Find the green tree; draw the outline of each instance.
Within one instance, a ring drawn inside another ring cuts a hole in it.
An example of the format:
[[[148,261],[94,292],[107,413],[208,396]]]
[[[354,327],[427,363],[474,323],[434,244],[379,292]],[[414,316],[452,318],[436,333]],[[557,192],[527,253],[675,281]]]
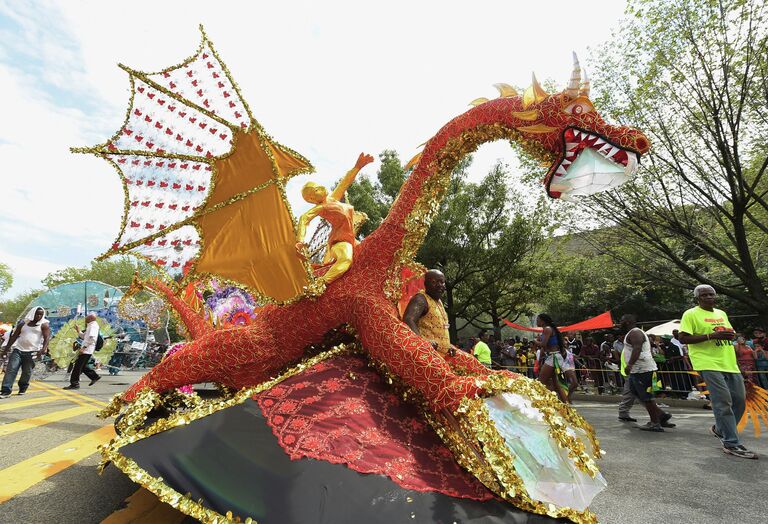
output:
[[[377,228],[386,216],[405,179],[405,174],[398,155],[394,150],[385,150],[379,156],[381,163],[377,176],[377,181],[373,182],[367,177],[362,177],[349,187],[347,195],[350,204],[358,211],[365,212],[368,216],[368,220],[361,226],[360,233],[363,237],[367,236]]]
[[[517,318],[519,314],[530,310],[530,304],[537,294],[541,275],[537,259],[546,221],[541,211],[546,206],[535,206],[539,211],[526,209],[522,195],[510,188],[508,170],[498,162],[478,184],[464,182],[466,170],[472,161],[468,156],[457,167],[437,215],[417,256],[418,261],[430,268],[440,268],[446,275],[446,309],[448,313],[451,339],[456,342],[458,332],[469,325],[481,328],[492,327],[499,337],[503,318]]]
[[[130,286],[134,273],[138,271],[142,278],[159,275],[159,271],[149,263],[127,256],[125,257],[114,257],[103,260],[95,260],[87,267],[70,267],[50,273],[42,280],[43,284],[49,288],[62,284],[87,280],[97,280],[116,287]]]
[[[553,254],[548,263],[550,269],[546,289],[541,298],[540,307],[562,325],[578,322],[610,310],[616,322],[625,313],[635,314],[641,321],[677,319],[683,310],[690,306],[690,294],[687,290],[651,279],[608,254],[602,254],[583,239],[583,235],[571,235],[550,240],[550,249]],[[591,231],[588,235],[597,234]]]
[[[347,198],[349,202],[356,210],[368,214],[368,219],[360,226],[359,234],[363,237],[370,235],[381,223],[386,216],[389,206],[384,202],[377,185],[367,177],[363,176],[350,186],[347,191]]]
[[[390,206],[397,196],[406,177],[397,152],[393,150],[384,150],[379,156],[381,163],[377,176],[379,184],[379,189],[387,202]]]
[[[16,320],[26,312],[25,310],[28,304],[44,290],[34,289],[22,293],[13,298],[0,301],[0,316],[4,322],[15,324]]]
[[[601,194],[583,203],[605,232],[597,245],[603,251],[653,282],[690,289],[694,284],[707,283],[768,323],[768,258],[764,256],[768,224],[768,186],[765,175],[768,168],[768,147],[763,139],[768,131],[768,17],[766,3],[736,0],[709,1],[689,0],[634,0],[628,5],[628,17],[611,41],[602,47],[592,68],[595,86],[600,90],[597,105],[614,120],[638,126],[651,138],[652,148],[637,179],[616,191]]]
[[[11,269],[7,264],[0,262],[0,295],[3,295],[13,284],[13,275]]]

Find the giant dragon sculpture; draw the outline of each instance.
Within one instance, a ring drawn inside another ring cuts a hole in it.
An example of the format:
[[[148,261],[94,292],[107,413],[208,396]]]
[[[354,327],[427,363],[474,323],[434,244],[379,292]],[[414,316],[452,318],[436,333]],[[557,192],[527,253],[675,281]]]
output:
[[[142,256],[170,270],[185,268],[191,276],[211,274],[247,287],[266,304],[249,325],[216,330],[167,285],[159,282],[153,286],[168,297],[192,339],[170,358],[164,360],[125,392],[120,400],[129,404],[146,391],[163,392],[189,384],[216,382],[235,389],[261,384],[302,360],[308,347],[323,340],[325,334],[341,325],[350,326],[370,360],[424,401],[435,423],[474,440],[471,453],[461,453],[454,438],[444,437],[463,465],[492,464],[490,476],[481,480],[498,495],[529,511],[587,521],[586,508],[556,508],[524,486],[509,466],[499,466],[489,455],[492,437],[476,425],[478,417],[490,418],[483,399],[493,398],[538,409],[577,470],[590,479],[600,475],[592,459],[600,453],[587,422],[537,385],[511,373],[490,371],[464,352],[445,358],[401,322],[395,307],[403,287],[402,272],[410,266],[439,206],[452,170],[461,159],[485,142],[503,139],[518,143],[523,151],[550,165],[543,183],[552,198],[566,198],[612,188],[631,178],[650,143],[640,130],[606,124],[589,100],[589,82],[576,61],[567,89],[550,95],[536,81],[521,95],[507,84],[498,84],[499,98],[476,100],[472,108],[447,123],[427,142],[384,222],[354,248],[354,264],[327,286],[295,252],[295,226],[284,196],[286,179],[312,169],[303,157],[272,140],[253,118],[236,85],[205,35],[198,53],[180,65],[151,75],[129,69],[133,88],[132,102],[122,129],[105,144],[84,150],[108,159],[119,171],[126,187],[126,213],[121,235],[108,254],[130,253]]]

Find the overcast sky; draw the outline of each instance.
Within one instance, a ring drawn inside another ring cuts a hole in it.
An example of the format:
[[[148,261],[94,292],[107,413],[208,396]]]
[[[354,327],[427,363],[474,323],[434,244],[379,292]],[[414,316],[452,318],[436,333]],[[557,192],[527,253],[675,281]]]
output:
[[[480,96],[495,97],[494,83],[503,82],[526,87],[532,71],[565,85],[570,75],[572,50],[586,61],[591,49],[607,40],[623,14],[624,2],[618,0],[586,1],[489,2],[409,1],[366,2],[146,1],[0,1],[0,173],[3,204],[0,208],[0,260],[11,266],[16,281],[8,296],[35,286],[49,272],[67,266],[84,266],[109,247],[118,234],[124,199],[118,176],[107,163],[93,156],[69,154],[69,146],[87,146],[102,142],[121,126],[129,95],[127,75],[115,65],[119,62],[144,71],[160,70],[194,53],[200,41],[198,26],[201,22],[240,87],[255,117],[277,140],[307,156],[317,169],[316,175],[298,177],[288,186],[296,215],[304,210],[297,190],[309,178],[327,183],[342,176],[362,150],[376,156],[384,149],[396,149],[405,162],[446,122],[467,109],[468,102]],[[481,177],[498,157],[514,167],[514,156],[507,143],[483,147],[473,165],[472,178]],[[363,172],[375,176],[378,161]]]

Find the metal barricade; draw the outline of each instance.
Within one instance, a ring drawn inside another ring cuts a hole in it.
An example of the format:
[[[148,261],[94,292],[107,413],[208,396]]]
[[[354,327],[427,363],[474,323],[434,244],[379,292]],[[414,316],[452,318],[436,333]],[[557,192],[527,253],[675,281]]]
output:
[[[670,359],[665,362],[658,363],[657,377],[661,382],[661,386],[655,393],[661,397],[675,397],[684,399],[692,396],[699,397],[698,392],[704,389],[703,381],[699,374],[692,370],[689,361],[684,357]],[[618,370],[613,369],[606,363],[594,358],[575,358],[576,372],[580,391],[590,394],[598,394],[602,392],[610,394],[618,394],[622,391],[625,379]],[[525,365],[504,366],[494,361],[493,365],[494,369],[503,369],[535,379],[534,367]],[[752,379],[757,385],[768,384],[768,371],[758,370],[756,371],[741,371],[746,380]],[[695,395],[690,394],[697,391]]]

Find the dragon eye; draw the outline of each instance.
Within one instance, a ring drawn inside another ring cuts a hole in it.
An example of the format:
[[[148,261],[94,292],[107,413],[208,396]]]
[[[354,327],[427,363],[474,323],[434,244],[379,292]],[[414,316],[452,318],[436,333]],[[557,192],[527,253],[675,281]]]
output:
[[[569,104],[563,108],[563,111],[568,114],[575,115],[580,115],[588,113],[594,110],[594,108],[590,101],[585,97],[580,97]]]

